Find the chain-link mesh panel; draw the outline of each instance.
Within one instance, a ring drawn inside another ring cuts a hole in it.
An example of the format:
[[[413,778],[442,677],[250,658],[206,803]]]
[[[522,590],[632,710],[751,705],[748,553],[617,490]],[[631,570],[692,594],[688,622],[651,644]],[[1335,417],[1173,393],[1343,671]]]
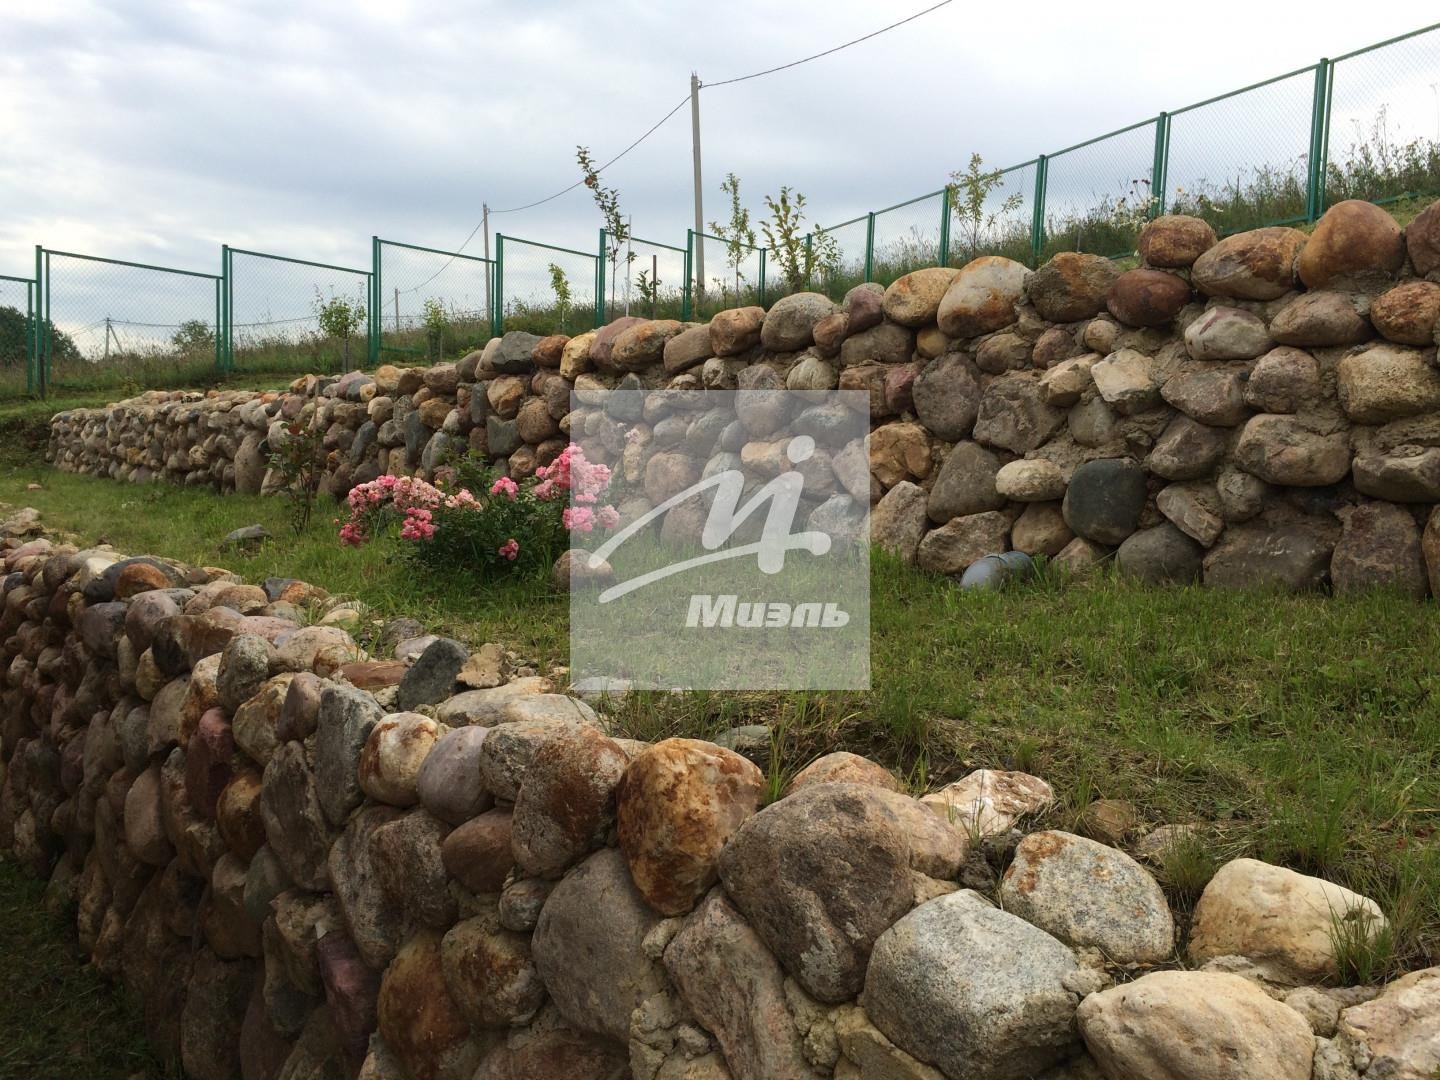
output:
[[[764,248],[739,241],[734,244],[716,235],[691,233],[692,242],[697,245],[704,243],[707,279],[700,290],[694,293],[692,317],[698,320],[707,319],[717,312],[731,308],[756,305],[765,306],[778,295],[767,280],[774,265],[768,258]]]
[[[210,275],[46,250],[42,252],[38,371],[41,392],[56,388],[91,389],[126,385],[169,386],[212,376],[217,367],[219,278]]]
[[[1205,219],[1222,235],[1263,226],[1304,221],[1307,213],[1307,182],[1316,75],[1312,67],[1209,102],[1179,110],[1171,115],[1164,201],[1165,212],[1188,214]]]
[[[370,272],[258,252],[231,248],[227,249],[229,314],[228,368],[250,372],[337,372],[363,366],[367,358],[370,294]]]
[[[481,257],[426,248],[390,241],[376,240],[376,298],[379,359],[383,362],[402,364],[436,363],[458,358],[483,345],[491,337],[490,316],[493,306],[493,263]]]
[[[500,325],[497,330],[525,330],[539,334],[566,333],[574,335],[596,325],[597,303],[597,255],[504,236],[499,239],[497,267],[498,303],[500,307]],[[616,270],[623,264],[624,256],[622,248]],[[607,261],[605,268],[608,275],[612,269]]]
[[[944,190],[941,190],[875,213],[874,219],[871,279],[886,285],[913,269],[938,266],[941,260],[942,220],[944,216]]]
[[[976,181],[972,195],[970,184],[958,183],[952,192],[948,263],[951,267],[961,267],[981,255],[998,255],[1029,264],[1032,258],[1032,233],[1037,162],[1031,161],[999,172],[993,183],[988,180]]]
[[[869,216],[865,215],[837,225],[816,230],[821,239],[812,234],[812,249],[815,254],[815,268],[810,287],[838,300],[853,286],[866,280],[869,233]],[[777,295],[797,291],[785,278],[783,260],[772,250],[768,257],[770,275],[775,281]]]
[[[1113,257],[1133,253],[1138,233],[1151,212],[1155,137],[1155,121],[1119,131],[1046,158],[1044,219],[1045,233],[1042,261],[1059,251],[1081,251]]]
[[[1440,193],[1440,58],[1440,27],[1431,29],[1335,60],[1331,72],[1331,101],[1325,193],[1327,205],[1349,198],[1388,202],[1408,195],[1432,195]]]
[[[627,314],[653,318],[680,319],[684,311],[686,253],[685,248],[631,237],[622,247],[617,267],[616,280],[607,300],[608,315],[611,319]]]
[[[33,343],[34,283],[28,279],[0,276],[0,399],[16,398],[28,394],[33,388],[31,380],[31,355]]]

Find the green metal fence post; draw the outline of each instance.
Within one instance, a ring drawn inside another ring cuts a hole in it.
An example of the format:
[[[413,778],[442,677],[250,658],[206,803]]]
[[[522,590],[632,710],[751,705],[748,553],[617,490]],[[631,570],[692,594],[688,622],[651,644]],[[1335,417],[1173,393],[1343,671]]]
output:
[[[692,288],[693,284],[691,280],[693,260],[694,229],[687,229],[687,240],[684,259],[684,279],[682,297],[682,321],[689,321],[693,314],[693,301]]]
[[[215,363],[217,372],[223,373],[222,334],[221,328],[223,323],[222,298],[222,278],[217,277],[215,281]]]
[[[758,301],[760,307],[765,308],[766,296],[767,254],[767,249],[761,248],[759,254],[759,268]]]
[[[1311,126],[1307,164],[1307,197],[1306,220],[1313,223],[1323,212],[1325,195],[1325,174],[1328,142],[1330,61],[1323,57],[1315,67],[1315,80],[1312,104]]]
[[[606,312],[605,305],[606,273],[605,274],[607,230],[602,227],[599,231],[599,246],[596,261],[596,297],[594,325],[597,329],[604,325]]]
[[[867,217],[867,228],[864,281],[871,281],[873,276],[873,264],[875,217],[874,212],[868,212]]]
[[[1046,178],[1048,159],[1044,154],[1037,156],[1035,187],[1031,229],[1031,244],[1032,264],[1038,267],[1045,240],[1045,219],[1044,214],[1046,194]]]
[[[813,248],[813,234],[807,233],[805,237],[805,275],[807,288],[813,288],[813,283],[811,275],[814,261]],[[782,260],[782,271],[784,265]]]
[[[382,251],[380,239],[372,234],[372,272],[370,282],[370,305],[368,325],[369,347],[369,364],[373,368],[378,366],[381,340],[381,325],[379,314],[382,291]]]
[[[1151,183],[1151,199],[1148,215],[1151,219],[1165,213],[1170,121],[1168,112],[1161,112],[1157,118],[1156,123]]]
[[[942,190],[940,235],[938,257],[938,266],[943,267],[948,266],[949,258],[951,203],[951,187],[947,184]]]
[[[503,274],[504,266],[504,235],[497,233],[494,267],[493,271],[495,285],[492,315],[493,336],[503,336],[504,296]]]
[[[51,339],[50,304],[49,260],[44,256],[43,247],[36,245],[37,314],[36,323],[36,380],[39,398],[47,398],[51,374],[50,369],[52,343]]]

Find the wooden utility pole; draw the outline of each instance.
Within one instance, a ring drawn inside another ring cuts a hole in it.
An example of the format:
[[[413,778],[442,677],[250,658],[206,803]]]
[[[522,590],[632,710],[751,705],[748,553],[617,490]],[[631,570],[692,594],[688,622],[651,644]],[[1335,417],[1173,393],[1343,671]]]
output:
[[[700,81],[697,73],[691,72],[691,100],[695,219],[694,230],[695,249],[694,258],[695,287],[697,300],[703,293],[705,277],[704,272],[704,241],[703,228],[701,147],[699,102]]]

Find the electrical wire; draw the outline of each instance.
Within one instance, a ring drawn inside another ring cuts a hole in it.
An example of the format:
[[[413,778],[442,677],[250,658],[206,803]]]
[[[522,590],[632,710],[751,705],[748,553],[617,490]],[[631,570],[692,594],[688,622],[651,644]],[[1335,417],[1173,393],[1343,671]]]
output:
[[[706,87],[712,88],[746,81],[798,66],[835,53],[873,38],[919,18],[951,3],[954,0],[940,0],[940,2],[903,19],[865,35],[818,53],[784,64],[747,75],[701,84]]]
[[[865,42],[950,4],[954,0],[942,0],[938,3],[879,29],[826,50],[788,63],[746,75],[699,85],[710,88],[734,84],[776,73],[834,54],[852,46]],[[690,100],[688,93],[656,123],[617,155],[598,167],[594,172],[599,173],[622,159],[655,132]],[[489,211],[490,215],[506,214],[532,209],[557,199],[587,182],[583,178],[561,190],[536,201],[515,207]],[[486,219],[482,218],[453,255],[430,277],[405,292],[415,292],[427,285],[442,273],[468,245],[480,230]]]

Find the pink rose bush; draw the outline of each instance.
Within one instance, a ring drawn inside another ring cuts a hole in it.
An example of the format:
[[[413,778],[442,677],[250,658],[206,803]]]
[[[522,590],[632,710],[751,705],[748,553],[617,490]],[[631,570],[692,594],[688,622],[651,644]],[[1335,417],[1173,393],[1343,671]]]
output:
[[[497,476],[477,459],[468,458],[438,471],[434,485],[413,477],[384,476],[353,488],[347,497],[350,515],[340,526],[339,539],[346,545],[356,546],[387,536],[397,536],[406,555],[434,569],[464,568],[501,571],[547,569],[570,542],[567,533],[587,534],[615,528],[620,518],[614,507],[601,502],[612,478],[608,466],[588,461],[580,447],[572,444],[551,464],[538,468],[534,478],[518,482],[509,476]]]

